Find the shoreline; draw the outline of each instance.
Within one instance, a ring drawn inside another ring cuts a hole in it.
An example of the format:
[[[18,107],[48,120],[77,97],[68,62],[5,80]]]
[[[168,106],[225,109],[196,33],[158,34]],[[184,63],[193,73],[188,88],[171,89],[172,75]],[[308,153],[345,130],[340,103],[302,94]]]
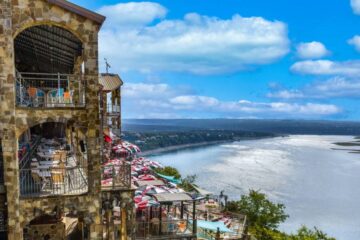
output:
[[[154,149],[145,151],[140,154],[143,157],[147,157],[159,154],[166,153],[174,152],[175,151],[188,149],[201,147],[215,145],[227,143],[232,143],[247,140],[255,140],[271,138],[280,137],[278,136],[270,136],[268,137],[248,138],[239,139],[235,140],[236,139],[231,140],[211,141],[205,142],[193,143],[177,145]]]
[[[204,142],[188,144],[185,144],[170,146],[162,148],[152,149],[154,150],[149,150],[142,152],[141,151],[141,156],[146,157],[147,157],[158,154],[171,152],[181,150],[187,149],[200,147],[214,145],[225,143],[237,142],[235,141],[237,140],[224,140],[222,141],[218,141]]]

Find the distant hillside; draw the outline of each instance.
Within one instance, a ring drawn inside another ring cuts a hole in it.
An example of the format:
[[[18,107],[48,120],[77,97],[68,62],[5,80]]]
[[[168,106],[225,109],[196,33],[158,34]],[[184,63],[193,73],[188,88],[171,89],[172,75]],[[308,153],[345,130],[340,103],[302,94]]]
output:
[[[255,139],[271,137],[275,137],[277,135],[270,133],[253,132],[245,131],[215,130],[193,130],[191,131],[152,131],[148,132],[132,131],[123,131],[122,136],[124,140],[132,142],[139,146],[142,151],[147,151],[161,149],[174,149],[185,148],[193,146],[198,146],[223,142],[236,141],[250,139]]]
[[[200,130],[223,130],[242,131],[263,132],[279,134],[306,134],[329,135],[360,135],[360,122],[330,121],[293,120],[269,120],[247,119],[169,119],[165,120],[153,119],[127,119],[123,121],[123,129],[126,131],[147,132],[155,131],[177,131]]]

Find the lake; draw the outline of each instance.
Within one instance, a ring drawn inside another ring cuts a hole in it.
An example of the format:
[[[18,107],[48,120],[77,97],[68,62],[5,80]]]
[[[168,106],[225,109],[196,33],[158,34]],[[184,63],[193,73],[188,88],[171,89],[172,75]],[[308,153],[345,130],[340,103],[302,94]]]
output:
[[[248,189],[255,189],[265,193],[274,201],[284,203],[286,207],[286,212],[291,216],[285,223],[281,225],[281,229],[287,232],[293,232],[303,224],[310,227],[316,226],[330,235],[340,240],[351,240],[360,239],[360,155],[341,150],[332,150],[332,148],[343,148],[332,143],[342,141],[353,141],[353,136],[326,136],[304,135],[292,135],[287,137],[280,137],[267,139],[253,140],[183,150],[151,156],[152,160],[158,161],[164,165],[176,167],[183,176],[197,174],[197,184],[203,188],[217,194],[223,189],[230,199],[239,199],[240,195],[248,192]]]

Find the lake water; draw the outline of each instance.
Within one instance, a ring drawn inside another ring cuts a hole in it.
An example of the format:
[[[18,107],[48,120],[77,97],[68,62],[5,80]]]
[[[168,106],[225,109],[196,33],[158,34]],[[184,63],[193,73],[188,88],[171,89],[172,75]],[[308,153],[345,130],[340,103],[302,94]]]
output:
[[[197,184],[203,188],[217,194],[222,190],[232,199],[238,199],[241,194],[247,193],[249,189],[260,190],[265,193],[274,201],[286,204],[286,212],[291,216],[285,223],[281,225],[281,229],[287,232],[293,232],[304,224],[310,227],[316,226],[339,240],[355,240],[360,239],[360,154],[353,154],[340,150],[334,150],[330,148],[342,148],[333,144],[333,142],[344,141],[353,141],[353,136],[315,136],[294,135],[287,137],[244,141],[233,143],[189,149],[152,156],[151,159],[158,161],[163,164],[178,168],[183,176],[197,174]]]

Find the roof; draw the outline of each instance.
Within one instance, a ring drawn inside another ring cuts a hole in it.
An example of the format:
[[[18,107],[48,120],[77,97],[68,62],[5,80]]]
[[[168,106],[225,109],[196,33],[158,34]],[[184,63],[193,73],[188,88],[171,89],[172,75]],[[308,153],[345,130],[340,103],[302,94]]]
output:
[[[76,14],[82,16],[99,24],[102,25],[106,18],[103,16],[99,14],[84,8],[65,0],[47,0],[48,3],[59,6],[60,7]]]
[[[161,180],[153,180],[151,181],[136,181],[136,183],[139,187],[144,186],[160,186],[164,185],[164,182]]]
[[[192,185],[192,186],[197,192],[203,196],[212,195],[213,195],[213,193],[206,190],[202,189],[198,187],[193,184]]]
[[[103,91],[112,91],[117,89],[124,84],[123,83],[123,82],[118,74],[104,73],[103,72],[100,76],[99,82],[103,87]]]
[[[155,194],[153,195],[159,203],[172,202],[190,201],[194,201],[193,200],[188,194],[184,193],[158,193],[160,194]]]

